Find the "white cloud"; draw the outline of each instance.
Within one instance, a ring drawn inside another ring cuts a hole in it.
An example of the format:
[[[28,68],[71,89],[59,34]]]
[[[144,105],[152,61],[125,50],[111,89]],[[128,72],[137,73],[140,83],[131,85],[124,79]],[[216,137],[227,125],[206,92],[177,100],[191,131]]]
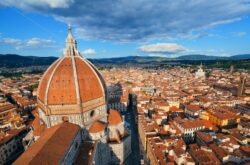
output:
[[[14,3],[16,7],[25,9],[32,10],[34,8],[43,8],[47,7],[52,8],[66,8],[70,6],[74,1],[75,0],[21,0],[23,1],[17,0],[2,0],[0,3],[1,4],[5,6],[12,6]]]
[[[227,24],[238,21],[239,21],[243,18],[238,17],[238,18],[229,19],[225,20],[221,20],[214,22],[213,22],[207,25],[210,26],[212,26],[210,27],[215,26],[226,24]]]
[[[247,33],[245,32],[233,32],[231,33],[233,37],[243,37],[247,35]]]
[[[139,49],[144,52],[151,53],[156,53],[171,54],[171,53],[173,54],[182,52],[188,50],[185,48],[181,45],[180,45],[173,43],[157,43],[155,44],[145,45],[140,47]]]
[[[0,38],[0,42],[6,44],[20,45],[22,42],[20,39],[10,38],[2,38],[1,40]]]
[[[55,41],[48,39],[36,38],[32,38],[25,40],[23,40],[15,38],[2,38],[1,40],[0,38],[0,43],[12,45],[17,49],[21,49],[34,48],[32,49],[39,48],[45,48],[54,47],[55,45],[54,46]]]
[[[86,55],[95,54],[97,52],[93,49],[87,49],[82,51],[81,50],[81,54]]]
[[[51,44],[55,43],[55,41],[48,39],[36,38],[32,38],[28,40],[27,40],[25,44],[27,47],[31,47],[42,46],[49,46]]]

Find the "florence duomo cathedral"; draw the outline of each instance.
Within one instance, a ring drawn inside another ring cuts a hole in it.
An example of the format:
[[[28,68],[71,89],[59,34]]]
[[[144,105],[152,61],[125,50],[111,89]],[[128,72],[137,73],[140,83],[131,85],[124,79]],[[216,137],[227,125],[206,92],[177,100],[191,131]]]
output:
[[[131,138],[129,132],[125,127],[121,114],[117,110],[111,109],[107,109],[107,95],[105,82],[97,68],[85,58],[81,57],[80,53],[77,49],[77,44],[72,34],[71,27],[69,24],[68,35],[66,39],[66,46],[63,57],[60,58],[51,65],[44,74],[39,84],[38,93],[38,119],[37,123],[40,125],[39,130],[44,127],[43,133],[39,136],[34,133],[32,139],[35,139],[35,142],[29,146],[25,152],[20,156],[14,164],[47,164],[122,164],[126,158],[131,154]],[[38,131],[34,128],[34,132]]]
[[[87,59],[83,59],[77,49],[77,45],[75,40],[72,35],[71,28],[69,25],[69,32],[66,41],[66,48],[64,51],[64,56],[60,58],[55,62],[53,63],[42,77],[38,91],[39,91],[38,99],[39,109],[39,115],[42,121],[49,127],[53,126],[61,122],[62,118],[70,122],[78,125],[82,127],[87,128],[96,120],[100,120],[106,122],[107,118],[106,101],[105,89],[106,90],[105,84],[99,72]]]

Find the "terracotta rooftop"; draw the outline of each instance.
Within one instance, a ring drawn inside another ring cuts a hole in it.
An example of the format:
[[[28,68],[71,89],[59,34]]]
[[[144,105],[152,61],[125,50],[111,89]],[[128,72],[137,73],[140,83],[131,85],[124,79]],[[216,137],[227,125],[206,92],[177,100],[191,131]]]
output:
[[[193,112],[197,112],[202,108],[198,105],[187,105],[186,108],[191,111]]]
[[[169,109],[169,111],[174,112],[183,112],[183,110],[175,106],[171,106]]]
[[[197,133],[196,133],[199,138],[202,139],[205,143],[209,143],[213,141],[213,140],[212,136],[207,133],[198,131]]]
[[[215,144],[210,144],[209,146],[213,151],[217,157],[221,160],[224,160],[222,159],[228,155],[228,152],[224,149],[220,147]]]
[[[17,108],[12,104],[6,104],[8,105],[4,105],[0,106],[0,113],[2,113],[10,110],[14,110]]]
[[[223,108],[220,109],[218,108],[215,109],[210,109],[208,112],[212,114],[216,117],[220,119],[224,119],[222,120],[229,119],[234,119],[238,117],[240,117],[234,113],[233,113],[230,111]]]
[[[108,124],[112,126],[113,125],[117,125],[123,122],[122,119],[121,115],[117,110],[111,109],[109,111],[108,123],[110,123]]]
[[[240,146],[240,149],[250,157],[250,147],[248,146]]]
[[[185,155],[185,153],[186,153],[184,149],[180,148],[175,148],[173,149],[174,153],[178,156],[176,157],[181,157],[181,155]]]
[[[201,120],[190,120],[182,119],[179,117],[178,117],[174,119],[176,123],[180,125],[182,128],[186,129],[190,129],[200,127],[205,127]]]
[[[167,163],[165,155],[166,146],[160,141],[158,140],[160,140],[159,137],[152,137],[154,138],[150,138],[148,139],[148,143],[149,143],[151,147],[154,152],[153,153],[154,158],[155,158],[159,165],[166,165]]]
[[[40,119],[37,115],[35,118],[31,123],[31,125],[34,130],[34,135],[36,136],[40,136],[45,132],[46,128],[46,127],[43,123],[41,126],[40,121]]]
[[[198,164],[205,165],[219,165],[221,164],[217,157],[214,154],[214,153],[202,148],[200,148],[196,145],[198,144],[191,144],[190,146],[189,144],[190,150],[190,152],[192,156]]]
[[[106,126],[106,124],[102,122],[97,120],[98,121],[96,121],[90,126],[89,131],[91,133],[95,133],[100,132],[104,130],[105,130]]]
[[[20,165],[27,164],[31,165],[44,164],[59,164],[59,163],[62,159],[69,148],[72,141],[73,140],[80,129],[81,128],[77,125],[69,123],[63,123],[58,125],[57,125],[46,130],[42,137],[40,137],[38,141],[32,145],[14,162],[14,165]]]
[[[215,127],[212,123],[211,121],[207,120],[202,120],[201,118],[200,122],[206,127],[204,128],[211,129],[215,129]]]

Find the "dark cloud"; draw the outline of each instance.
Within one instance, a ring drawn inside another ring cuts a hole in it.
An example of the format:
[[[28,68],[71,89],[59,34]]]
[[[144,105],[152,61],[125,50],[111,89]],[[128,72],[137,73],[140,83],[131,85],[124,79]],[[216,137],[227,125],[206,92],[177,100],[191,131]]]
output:
[[[76,32],[81,38],[92,39],[112,40],[117,41],[131,41],[146,40],[152,38],[167,38],[171,36],[175,37],[179,35],[184,36],[194,31],[198,33],[200,29],[208,28],[210,27],[228,23],[239,20],[246,15],[250,13],[250,0],[174,0],[122,0],[57,0],[53,1],[47,0],[34,1],[26,0],[19,1],[15,0],[3,0],[0,4],[10,6],[14,6],[20,9],[41,13],[52,16],[57,19],[66,23],[70,23],[77,27]]]

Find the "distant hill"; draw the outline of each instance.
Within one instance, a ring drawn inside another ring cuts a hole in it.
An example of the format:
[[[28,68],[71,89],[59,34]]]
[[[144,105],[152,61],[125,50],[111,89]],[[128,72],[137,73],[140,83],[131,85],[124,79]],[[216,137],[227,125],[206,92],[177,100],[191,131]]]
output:
[[[235,60],[239,60],[250,59],[250,54],[244,54],[240,55],[236,55],[229,57],[230,59]]]
[[[222,57],[218,56],[214,56],[200,55],[183,55],[185,56],[180,56],[175,59],[180,60],[200,60],[198,61],[207,60],[214,60],[225,59]]]
[[[58,57],[44,57],[28,56],[24,56],[13,54],[9,54],[1,55],[0,53],[0,67],[17,67],[34,66],[38,66],[49,65],[54,62],[57,58]]]
[[[93,62],[102,63],[113,63],[117,64],[132,63],[137,64],[144,63],[161,62],[180,61],[203,61],[222,60],[241,60],[250,59],[250,54],[239,55],[229,56],[231,57],[214,56],[202,55],[197,54],[193,55],[185,55],[173,58],[165,57],[159,57],[141,56],[131,56],[123,57],[111,58],[93,59],[89,59]]]
[[[197,55],[187,55],[181,56],[174,58],[161,57],[139,56],[132,56],[122,57],[112,58],[92,59],[88,59],[92,62],[98,64],[151,64],[160,64],[170,62],[174,62],[178,61],[184,63],[188,63],[192,62],[192,61],[196,63],[200,61],[215,61],[222,60],[220,61],[229,60],[241,60],[250,59],[250,54],[234,55],[235,56],[225,57],[217,56],[199,55],[195,54]],[[28,56],[24,56],[13,54],[9,54],[1,55],[0,53],[0,67],[15,67],[36,66],[40,66],[49,65],[54,62],[57,58],[58,57],[46,57]]]
[[[182,60],[197,60],[201,61],[206,60],[239,60],[250,59],[250,54],[244,54],[240,55],[235,55],[227,57],[220,56],[216,56],[200,55],[186,55],[178,57],[175,59]]]
[[[126,56],[128,57],[123,57],[109,58],[95,59],[91,59],[89,60],[93,62],[94,63],[108,63],[113,64],[111,63],[120,64],[132,63],[136,64],[152,62],[161,62],[167,60],[168,60],[168,58],[162,57],[157,57],[141,56]]]

